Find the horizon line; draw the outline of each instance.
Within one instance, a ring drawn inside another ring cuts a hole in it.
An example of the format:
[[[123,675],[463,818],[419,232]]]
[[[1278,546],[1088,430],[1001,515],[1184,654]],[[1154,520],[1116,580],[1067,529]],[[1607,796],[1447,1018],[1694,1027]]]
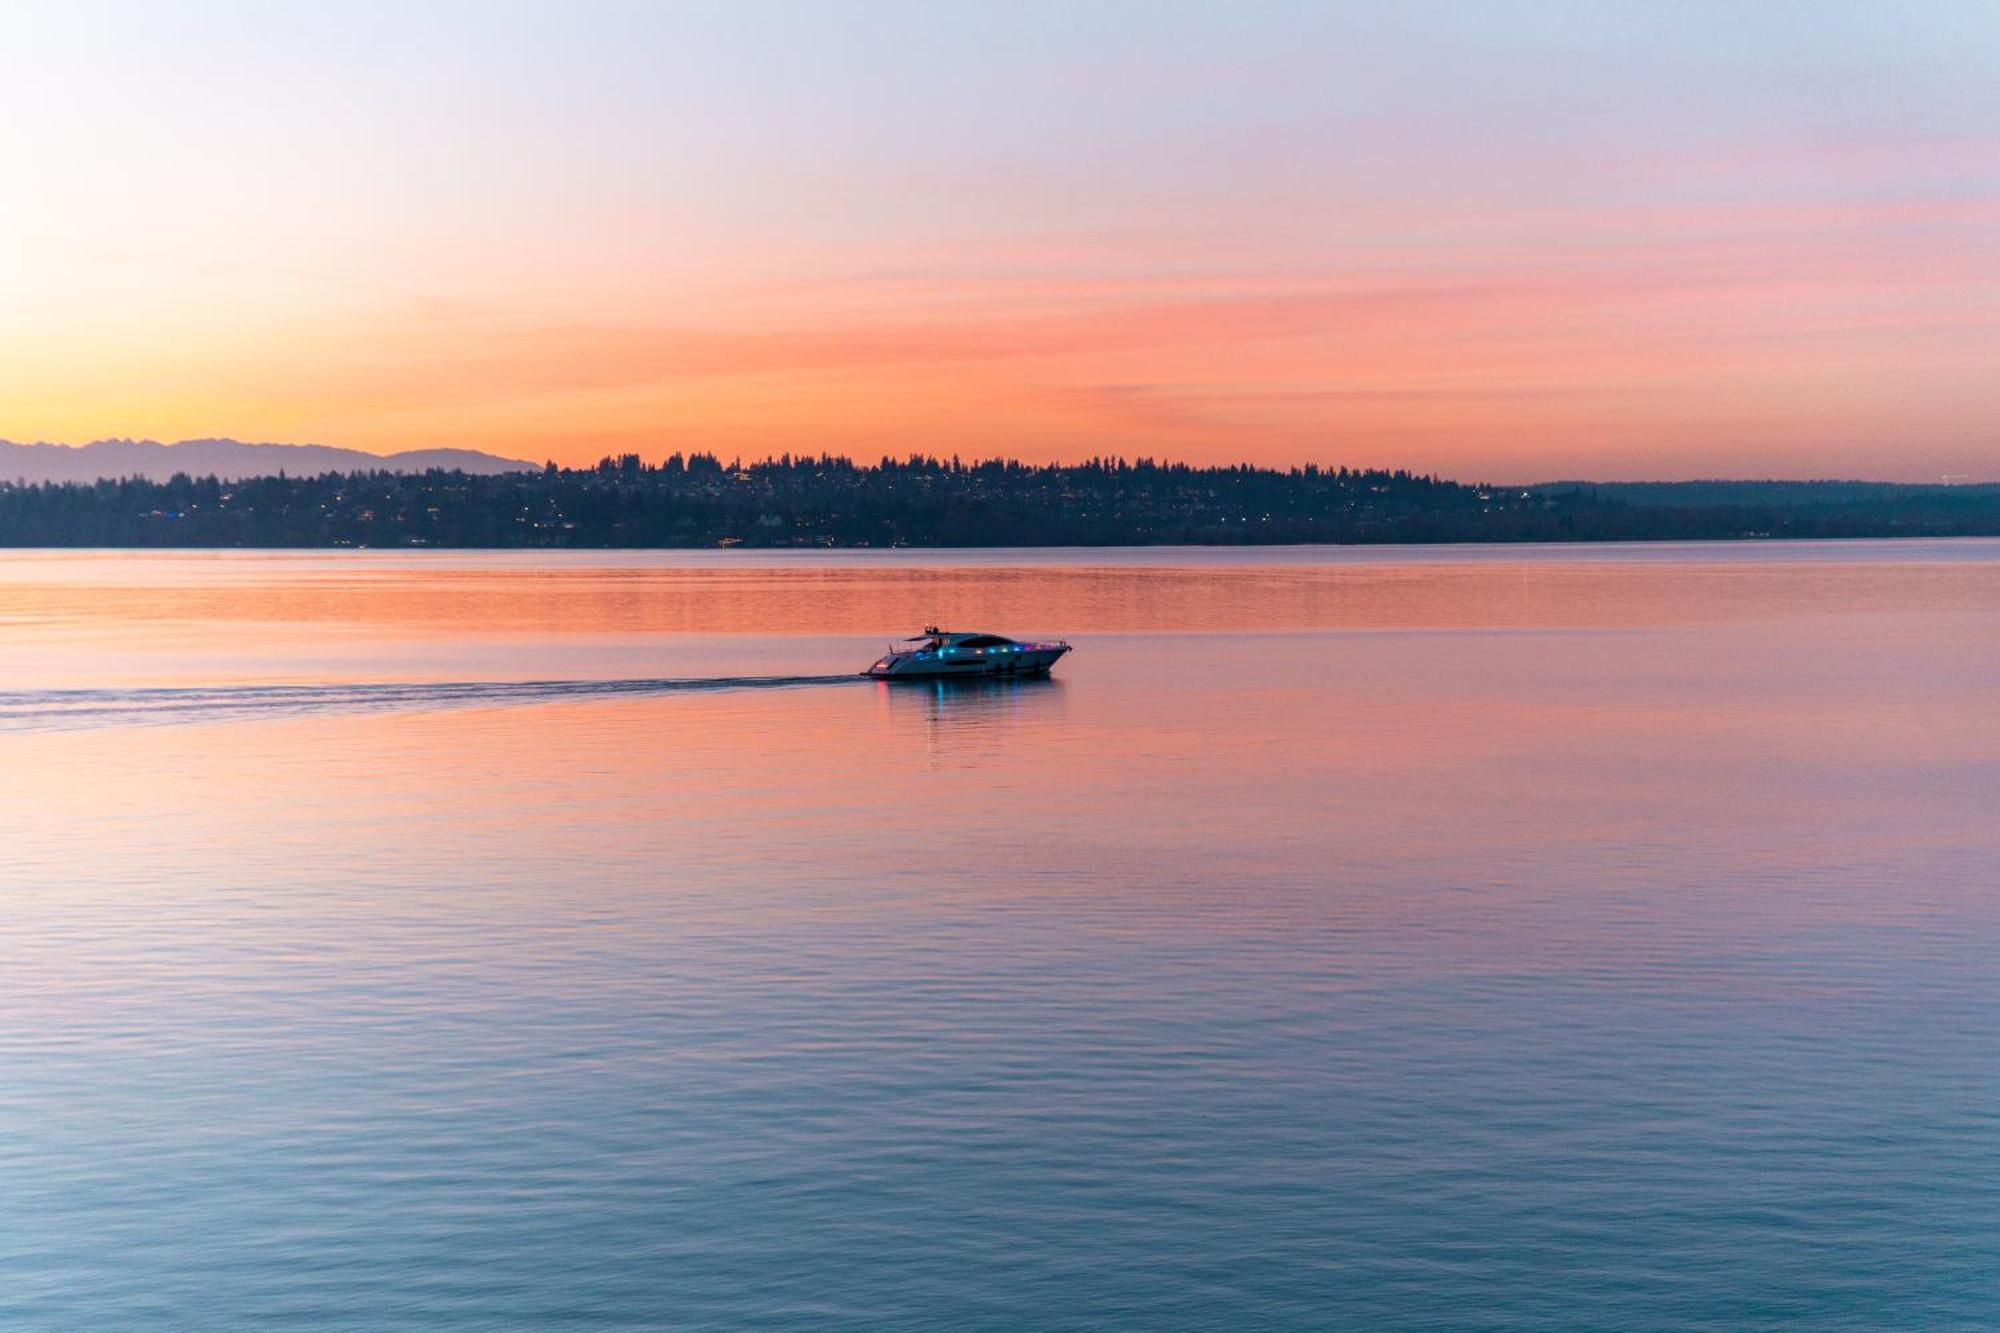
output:
[[[194,445],[218,445],[250,450],[317,450],[360,455],[388,461],[420,454],[470,454],[530,470],[591,471],[629,456],[639,458],[641,466],[657,468],[674,458],[709,458],[727,469],[739,470],[784,462],[843,461],[863,471],[917,460],[971,469],[993,464],[1039,469],[1079,468],[1103,465],[1181,467],[1196,472],[1243,469],[1280,474],[1307,470],[1397,473],[1475,487],[1532,488],[1569,485],[1812,484],[1849,484],[1953,488],[1998,485],[2000,480],[1967,473],[1941,473],[1936,480],[1915,480],[1825,473],[1808,475],[1730,475],[1712,474],[1610,478],[1569,475],[1529,481],[1463,478],[1445,472],[1404,466],[1373,466],[1311,460],[1288,463],[1193,461],[1163,455],[1108,453],[1079,458],[1031,459],[1001,455],[966,457],[956,453],[883,453],[870,460],[842,451],[771,453],[749,459],[739,454],[726,460],[715,449],[676,449],[648,459],[643,452],[629,449],[606,453],[593,462],[563,463],[553,459],[536,460],[495,453],[468,445],[415,446],[384,453],[373,448],[317,442],[251,441],[228,436],[198,436],[169,441],[149,437],[105,436],[79,444],[42,440],[21,442],[0,435],[0,448],[62,450],[77,454],[99,446],[118,445],[171,450]],[[0,484],[47,484],[85,479],[1,477]],[[277,477],[281,470],[256,476]]]

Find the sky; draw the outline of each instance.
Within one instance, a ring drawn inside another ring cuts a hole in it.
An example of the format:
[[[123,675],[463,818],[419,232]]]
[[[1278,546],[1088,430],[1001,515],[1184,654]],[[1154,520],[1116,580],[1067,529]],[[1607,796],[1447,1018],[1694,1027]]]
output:
[[[2000,5],[1987,0],[1291,2],[1078,1],[256,4],[0,0],[0,439],[233,437],[372,449],[463,447],[570,463],[622,452],[911,454],[1395,466],[1483,481],[1717,476],[2000,477]]]

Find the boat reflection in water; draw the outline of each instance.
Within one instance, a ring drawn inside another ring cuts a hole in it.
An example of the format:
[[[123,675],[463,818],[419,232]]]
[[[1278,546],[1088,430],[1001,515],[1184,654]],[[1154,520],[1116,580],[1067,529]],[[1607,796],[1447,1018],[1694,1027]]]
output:
[[[954,767],[976,766],[1018,746],[1055,744],[1052,732],[1060,730],[1066,688],[1061,681],[1045,677],[941,679],[874,685],[883,711],[906,736],[920,727],[930,761]]]

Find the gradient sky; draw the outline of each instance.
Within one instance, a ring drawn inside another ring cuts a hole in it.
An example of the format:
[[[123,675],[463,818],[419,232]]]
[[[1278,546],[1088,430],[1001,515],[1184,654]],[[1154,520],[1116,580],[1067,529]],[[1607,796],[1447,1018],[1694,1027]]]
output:
[[[951,453],[1055,459],[1109,452],[1214,461],[1388,464],[1498,480],[1709,475],[2000,476],[2000,5],[1987,0],[1721,3],[1035,3],[107,4],[0,1],[0,438],[233,436],[375,449],[464,446],[574,463],[611,451]]]

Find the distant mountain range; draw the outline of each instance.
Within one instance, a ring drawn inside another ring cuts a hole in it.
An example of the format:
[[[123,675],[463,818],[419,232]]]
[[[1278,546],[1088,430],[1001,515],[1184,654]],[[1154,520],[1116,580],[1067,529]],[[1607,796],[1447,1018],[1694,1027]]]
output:
[[[433,469],[457,470],[484,476],[538,470],[536,464],[465,449],[425,449],[382,455],[331,446],[241,442],[230,439],[197,439],[168,444],[154,441],[102,440],[81,446],[42,443],[23,444],[0,440],[0,481],[57,482],[139,477],[163,481],[178,473],[229,480],[284,474],[291,476],[380,471],[419,473]]]

